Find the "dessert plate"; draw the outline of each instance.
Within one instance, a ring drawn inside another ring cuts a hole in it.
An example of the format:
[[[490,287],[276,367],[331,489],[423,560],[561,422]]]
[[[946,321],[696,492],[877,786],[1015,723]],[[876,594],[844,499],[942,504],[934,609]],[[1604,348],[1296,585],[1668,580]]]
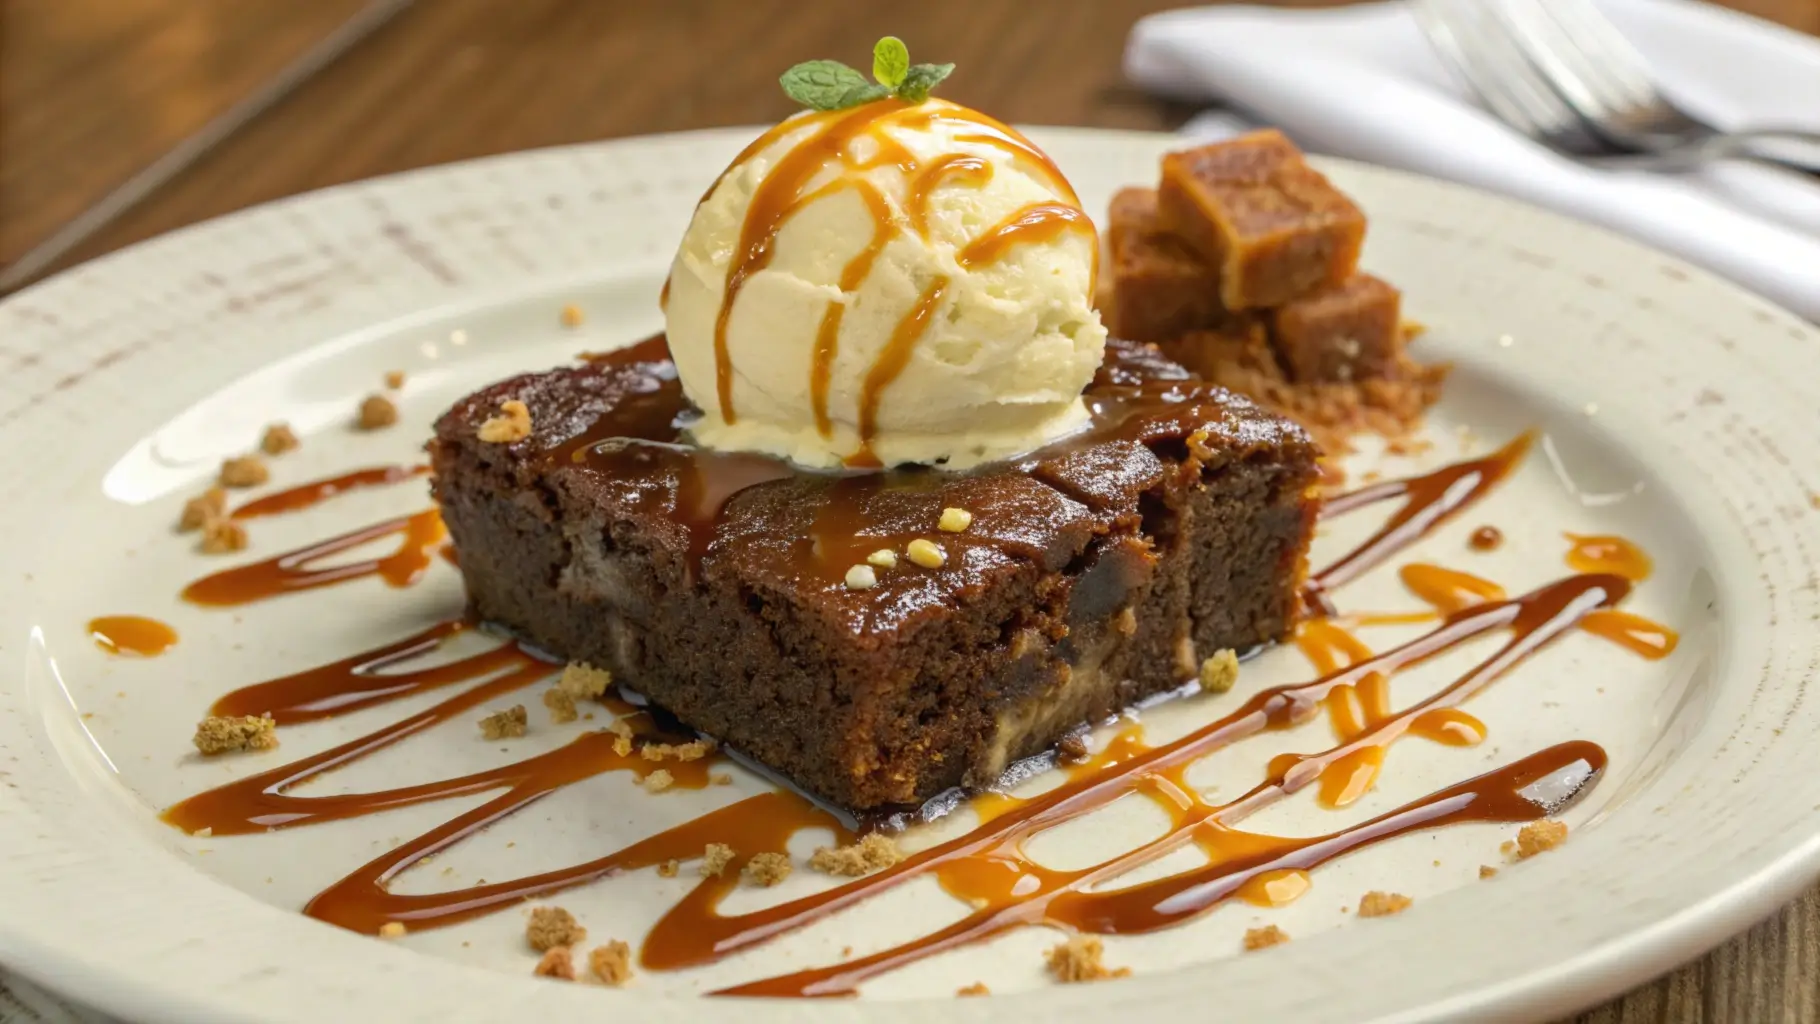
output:
[[[302,436],[257,495],[362,468],[415,463],[432,417],[479,384],[648,336],[661,325],[655,295],[696,196],[753,132],[717,131],[518,154],[330,189],[190,228],[84,266],[0,303],[0,419],[10,434],[0,464],[22,489],[0,516],[11,542],[0,553],[0,965],[111,1016],[150,1021],[432,1020],[685,1012],[701,993],[867,955],[946,926],[967,908],[921,877],[742,954],[689,970],[641,973],[624,989],[533,979],[521,907],[384,942],[299,914],[306,901],[353,871],[497,796],[477,790],[361,816],[239,836],[185,834],[158,817],[175,802],[384,728],[449,697],[432,691],[283,729],[278,751],[202,760],[189,745],[194,725],[225,692],[381,647],[461,611],[458,575],[433,558],[409,587],[368,578],[237,607],[202,607],[177,597],[189,580],[427,507],[421,480],[355,490],[306,509],[249,521],[249,550],[211,558],[171,530],[183,503],[276,419]],[[1789,899],[1820,870],[1820,780],[1806,765],[1820,737],[1820,702],[1805,699],[1820,666],[1820,442],[1812,433],[1814,328],[1704,273],[1589,227],[1448,184],[1333,161],[1323,165],[1372,217],[1365,265],[1407,291],[1406,309],[1429,327],[1416,353],[1458,367],[1421,445],[1356,453],[1346,466],[1355,484],[1418,475],[1534,437],[1508,477],[1394,561],[1346,585],[1348,610],[1421,611],[1398,566],[1433,562],[1524,592],[1569,574],[1566,558],[1621,536],[1653,562],[1623,607],[1679,633],[1673,652],[1653,659],[1576,629],[1516,666],[1466,706],[1487,732],[1477,744],[1399,743],[1371,792],[1336,811],[1303,792],[1246,820],[1245,830],[1294,837],[1335,832],[1558,743],[1592,741],[1610,758],[1603,776],[1561,815],[1573,831],[1562,847],[1518,864],[1500,850],[1517,826],[1479,823],[1424,829],[1347,854],[1255,902],[1231,900],[1177,928],[1107,939],[1105,958],[1129,979],[1060,987],[1042,969],[1054,932],[1026,927],[867,981],[858,1000],[720,999],[712,1012],[734,1021],[1069,1018],[1102,1007],[1198,1021],[1212,1000],[1232,1019],[1407,1021],[1560,1014],[1611,995],[1706,949]],[[578,864],[769,786],[737,769],[732,785],[654,795],[613,771],[558,790],[397,876],[395,894],[451,890]],[[529,736],[489,744],[466,711],[295,789],[304,798],[429,784],[554,749],[599,724],[549,725],[531,683],[485,706],[529,705]],[[699,881],[688,866],[672,878],[634,869],[538,900],[571,909],[596,941],[637,940]],[[1052,129],[1034,133],[1097,212],[1118,186],[1151,181],[1169,136]],[[1257,690],[1319,675],[1299,648],[1285,645],[1248,662],[1234,694],[1181,698],[1096,730],[1096,749],[1136,733],[1163,743],[1227,714]],[[1169,826],[1151,803],[1124,800],[1035,840],[1030,856],[1063,869],[1106,860]],[[1272,755],[1332,745],[1325,719],[1218,750],[1184,776],[1207,797],[1230,799],[1256,784]],[[110,655],[90,639],[88,622],[107,614],[151,617],[180,638],[157,657]],[[1496,648],[1487,639],[1396,677],[1399,702],[1445,685]],[[1386,506],[1331,519],[1315,544],[1316,565],[1338,557],[1381,523]],[[396,427],[356,432],[353,410],[394,369],[405,372]],[[776,889],[735,888],[723,913],[797,899],[835,883],[801,868]],[[1368,890],[1413,897],[1405,913],[1365,921],[1355,910]],[[906,834],[911,850],[967,830],[974,809]],[[1357,632],[1379,652],[1430,627],[1380,623]],[[1246,954],[1243,933],[1274,923],[1293,941]],[[791,840],[798,864],[829,836],[811,828]],[[1493,551],[1468,543],[1485,526],[1503,535]],[[1111,886],[1183,868],[1168,859]],[[1025,796],[1057,783],[1047,771],[1016,791]],[[992,998],[953,1000],[977,981]]]

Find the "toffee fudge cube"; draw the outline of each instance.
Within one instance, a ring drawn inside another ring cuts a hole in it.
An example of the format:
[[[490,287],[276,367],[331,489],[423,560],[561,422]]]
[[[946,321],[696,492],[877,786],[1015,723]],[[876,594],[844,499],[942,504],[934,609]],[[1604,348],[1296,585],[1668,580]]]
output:
[[[1366,228],[1366,218],[1359,208],[1320,173],[1307,165],[1301,152],[1279,131],[1268,130],[1168,155],[1163,160],[1158,209],[1163,226],[1194,249],[1220,275],[1221,301],[1230,310],[1277,307],[1319,288],[1338,286],[1355,272]]]
[[[1218,273],[1180,239],[1164,230],[1159,218],[1157,191],[1145,188],[1126,188],[1117,193],[1110,204],[1106,229],[1111,282],[1111,301],[1106,320],[1108,329],[1114,336],[1144,342],[1159,342],[1223,321],[1229,316],[1221,300]]]
[[[1381,279],[1359,272],[1337,287],[1312,292],[1270,312],[1270,329],[1276,350],[1291,380],[1303,383],[1347,382],[1396,376],[1402,360],[1401,292]]]

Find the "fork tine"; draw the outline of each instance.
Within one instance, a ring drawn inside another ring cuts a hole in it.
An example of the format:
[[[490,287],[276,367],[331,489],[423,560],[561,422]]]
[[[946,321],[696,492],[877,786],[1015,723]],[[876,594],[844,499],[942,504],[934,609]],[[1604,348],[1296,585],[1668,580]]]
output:
[[[1656,92],[1640,55],[1587,0],[1508,0],[1497,4],[1497,12],[1518,47],[1573,108],[1595,124],[1656,104]]]
[[[1542,0],[1540,6],[1559,26],[1564,37],[1575,44],[1578,52],[1597,57],[1586,62],[1611,88],[1614,93],[1635,104],[1649,104],[1655,102],[1659,92],[1646,59],[1611,21],[1588,0]]]
[[[1414,0],[1411,9],[1445,63],[1477,94],[1494,115],[1522,133],[1554,147],[1577,152],[1597,151],[1603,148],[1586,132],[1583,122],[1539,74],[1482,0]]]

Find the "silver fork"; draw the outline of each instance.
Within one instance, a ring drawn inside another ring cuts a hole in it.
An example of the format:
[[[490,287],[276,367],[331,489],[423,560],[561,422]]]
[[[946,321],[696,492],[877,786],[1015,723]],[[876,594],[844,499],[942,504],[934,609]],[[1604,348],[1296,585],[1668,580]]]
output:
[[[1642,56],[1588,0],[1413,0],[1412,9],[1439,54],[1501,120],[1552,148],[1584,158],[1623,158],[1626,163],[1674,170],[1717,159],[1744,158],[1820,174],[1820,132],[1770,128],[1726,133],[1696,118],[1671,102],[1656,85]]]

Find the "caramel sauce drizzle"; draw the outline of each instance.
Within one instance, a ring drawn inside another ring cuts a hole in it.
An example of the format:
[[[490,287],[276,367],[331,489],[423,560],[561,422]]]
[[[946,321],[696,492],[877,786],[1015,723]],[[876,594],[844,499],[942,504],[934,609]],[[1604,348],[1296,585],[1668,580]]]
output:
[[[869,275],[876,259],[893,236],[891,211],[884,196],[870,182],[855,179],[853,186],[865,202],[872,216],[873,233],[866,247],[843,267],[839,283],[844,299],[829,302],[818,328],[811,368],[811,403],[817,429],[824,438],[832,436],[832,424],[827,408],[833,365],[838,352],[838,335],[847,305],[844,297],[855,292]]]
[[[1478,528],[1469,536],[1468,546],[1475,551],[1492,551],[1501,546],[1503,539],[1503,534],[1497,527],[1490,525],[1485,525]]]
[[[110,654],[152,657],[159,655],[178,641],[178,634],[172,627],[158,620],[140,616],[121,615],[96,617],[88,622],[87,630],[97,646]]]
[[[1096,228],[1080,208],[1059,203],[1038,203],[1029,205],[1001,221],[963,247],[957,255],[957,262],[964,268],[995,262],[1014,246],[1046,242],[1069,230],[1084,232],[1093,244],[1093,267],[1090,282],[1090,294],[1097,289],[1099,262]]]
[[[243,504],[232,511],[231,518],[242,520],[308,509],[339,495],[353,490],[392,485],[429,474],[431,468],[426,464],[372,467],[353,471],[334,477],[313,481],[267,495]]]
[[[428,510],[389,520],[257,562],[208,575],[189,584],[182,592],[183,599],[207,607],[236,605],[376,575],[395,588],[413,585],[426,571],[438,551],[447,545],[447,531],[436,508]],[[389,555],[326,566],[316,566],[316,562],[394,534],[400,537],[398,549]]]
[[[898,324],[863,381],[859,410],[859,431],[862,449],[847,461],[853,467],[876,468],[881,464],[871,451],[870,443],[876,432],[878,409],[884,389],[898,377],[908,364],[918,341],[938,308],[949,284],[948,277],[938,276],[924,290],[913,307]]]
[[[1577,572],[1606,572],[1624,576],[1636,582],[1646,580],[1653,570],[1653,563],[1647,554],[1634,543],[1622,537],[1607,535],[1581,535],[1569,533],[1563,535],[1573,544],[1566,557],[1567,564]]]

